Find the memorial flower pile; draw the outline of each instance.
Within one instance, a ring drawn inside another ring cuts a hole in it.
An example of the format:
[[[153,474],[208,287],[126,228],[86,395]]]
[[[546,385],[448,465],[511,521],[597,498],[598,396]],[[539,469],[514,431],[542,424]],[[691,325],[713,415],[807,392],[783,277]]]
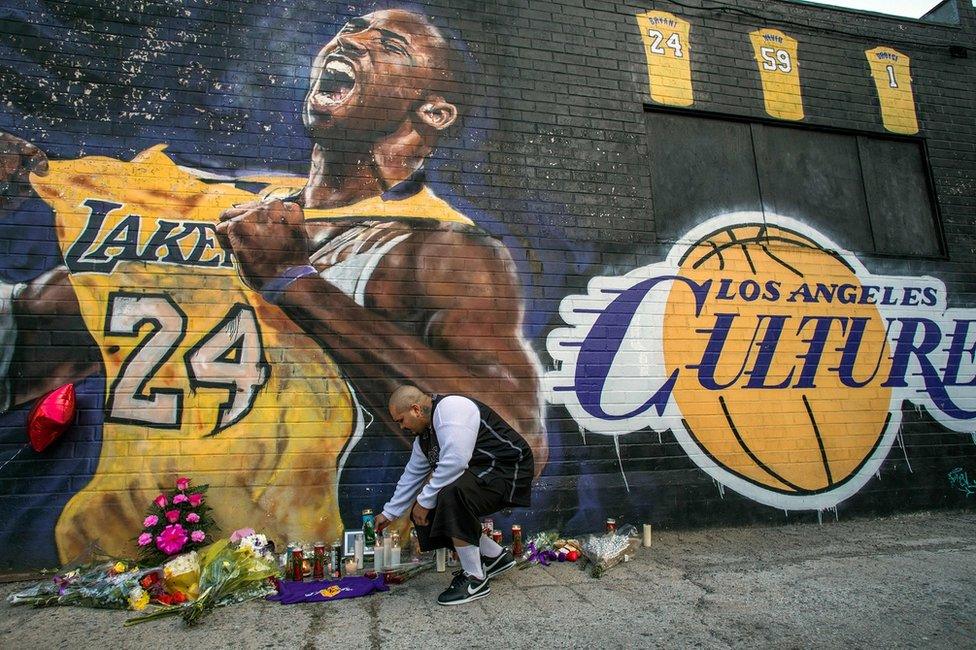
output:
[[[151,502],[143,523],[143,529],[136,539],[143,565],[157,566],[174,556],[202,548],[212,542],[212,532],[216,527],[211,514],[211,509],[205,502],[206,485],[191,487],[191,479],[184,477],[176,479],[175,490],[161,493]]]
[[[236,535],[234,542],[224,539],[215,542],[198,552],[193,551],[176,556],[161,566],[142,568],[128,561],[113,559],[107,560],[102,552],[96,560],[60,573],[29,588],[9,596],[7,601],[13,605],[54,606],[77,606],[145,611],[145,615],[126,621],[128,625],[180,614],[187,624],[196,624],[215,607],[243,602],[275,593],[275,581],[281,576],[272,546],[265,536],[252,531],[245,535]]]
[[[226,538],[215,542],[200,552],[198,562],[199,569],[198,596],[194,601],[162,608],[146,615],[130,619],[124,624],[127,626],[179,614],[188,625],[197,624],[217,606],[239,603],[271,594],[276,591],[273,581],[281,576],[277,560],[264,535],[251,534],[241,537],[235,543]]]
[[[34,586],[9,596],[7,601],[13,605],[31,605],[35,607],[64,606],[78,606],[98,608],[143,610],[150,601],[149,593],[138,584],[146,572],[124,561],[103,561],[86,564],[55,575],[51,579],[40,582]]]

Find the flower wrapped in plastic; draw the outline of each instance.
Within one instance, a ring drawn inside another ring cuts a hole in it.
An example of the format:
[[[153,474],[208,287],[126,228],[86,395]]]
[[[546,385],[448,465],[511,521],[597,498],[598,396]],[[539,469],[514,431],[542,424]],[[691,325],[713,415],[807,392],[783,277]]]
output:
[[[599,535],[590,535],[582,541],[582,550],[585,558],[591,565],[591,575],[595,578],[600,578],[607,570],[620,563],[631,559],[636,555],[640,542],[635,526],[622,526],[618,531]]]
[[[8,596],[8,602],[13,605],[26,604],[36,607],[61,606],[78,606],[113,609],[132,609],[141,611],[149,601],[149,597],[140,586],[139,579],[148,572],[123,561],[113,560],[108,562],[90,563],[56,575],[51,579],[39,582],[32,587]]]
[[[253,549],[258,540],[253,540],[242,547],[241,543],[233,544],[225,538],[202,550],[199,556],[200,573],[198,598],[193,602],[182,605],[167,607],[147,615],[130,619],[124,625],[130,625],[179,614],[189,626],[196,624],[215,607],[263,597],[276,591],[270,579],[281,577],[273,554],[255,553]]]
[[[252,533],[241,538],[238,544],[238,548],[242,553],[254,555],[265,559],[266,560],[276,561],[273,546],[267,539],[264,534]]]
[[[183,593],[190,600],[196,599],[199,594],[199,582],[201,569],[198,553],[194,551],[183,554],[166,563],[163,567],[163,582],[169,594]]]
[[[554,547],[555,543],[559,538],[558,532],[554,531],[548,531],[546,532],[541,532],[530,538],[526,545],[526,551],[523,556],[519,569],[524,569],[531,565],[536,563],[547,567],[551,561],[555,561],[559,558]]]

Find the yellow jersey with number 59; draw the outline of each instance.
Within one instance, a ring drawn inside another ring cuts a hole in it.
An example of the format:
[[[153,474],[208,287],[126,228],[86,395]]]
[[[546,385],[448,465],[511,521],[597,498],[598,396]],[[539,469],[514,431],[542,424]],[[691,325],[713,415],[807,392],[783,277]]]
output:
[[[65,507],[55,531],[60,558],[69,561],[95,539],[111,554],[130,555],[148,503],[163,489],[171,488],[177,476],[189,476],[196,484],[209,484],[208,501],[223,532],[246,526],[258,527],[275,539],[336,539],[342,530],[337,501],[337,462],[343,449],[362,430],[356,399],[333,360],[281,312],[243,284],[231,258],[217,243],[214,226],[222,209],[261,198],[230,183],[206,183],[175,164],[158,146],[128,162],[98,156],[51,163],[47,176],[31,178],[37,192],[55,210],[57,235],[84,320],[101,350],[106,377],[106,398],[101,453],[95,477]]]

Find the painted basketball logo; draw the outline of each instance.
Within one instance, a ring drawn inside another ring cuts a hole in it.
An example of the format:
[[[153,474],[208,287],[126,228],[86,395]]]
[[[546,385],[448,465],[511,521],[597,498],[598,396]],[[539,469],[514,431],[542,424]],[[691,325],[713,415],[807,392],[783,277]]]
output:
[[[830,508],[859,491],[880,468],[900,428],[902,402],[909,401],[926,408],[936,420],[953,431],[973,433],[976,422],[976,310],[946,308],[945,284],[932,277],[873,276],[860,260],[802,222],[768,213],[734,213],[713,218],[690,231],[662,262],[641,267],[621,276],[598,276],[589,281],[586,294],[566,296],[559,313],[568,326],[551,332],[546,345],[557,366],[545,376],[549,402],[563,405],[582,429],[615,437],[646,428],[672,434],[693,461],[716,481],[760,503],[790,509]]]
[[[691,246],[679,264],[679,274],[700,284],[720,279],[697,314],[688,284],[677,284],[671,289],[665,313],[664,352],[666,370],[679,370],[673,396],[681,412],[687,434],[716,464],[756,486],[788,494],[807,494],[827,490],[849,479],[877,447],[889,419],[891,388],[869,381],[861,387],[845,386],[837,369],[846,364],[851,376],[863,381],[889,372],[890,361],[885,329],[876,305],[843,304],[837,301],[837,286],[856,291],[863,286],[850,267],[814,241],[789,230],[756,224],[718,230]],[[858,355],[847,360],[843,355],[851,321],[864,323]],[[812,278],[823,301],[786,300],[803,287],[808,287]],[[813,350],[809,344],[814,337],[821,339]]]

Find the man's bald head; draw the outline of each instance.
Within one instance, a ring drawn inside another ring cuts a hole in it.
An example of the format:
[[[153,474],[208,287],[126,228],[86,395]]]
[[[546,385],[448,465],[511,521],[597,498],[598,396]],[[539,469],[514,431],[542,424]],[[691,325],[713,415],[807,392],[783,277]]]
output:
[[[415,386],[411,385],[404,385],[397,388],[392,394],[389,401],[389,407],[392,412],[400,413],[414,405],[420,405],[424,400],[427,395]]]
[[[432,400],[431,396],[412,385],[405,385],[397,388],[390,397],[389,404],[390,417],[404,430],[419,434],[429,427],[431,423],[431,408]]]

